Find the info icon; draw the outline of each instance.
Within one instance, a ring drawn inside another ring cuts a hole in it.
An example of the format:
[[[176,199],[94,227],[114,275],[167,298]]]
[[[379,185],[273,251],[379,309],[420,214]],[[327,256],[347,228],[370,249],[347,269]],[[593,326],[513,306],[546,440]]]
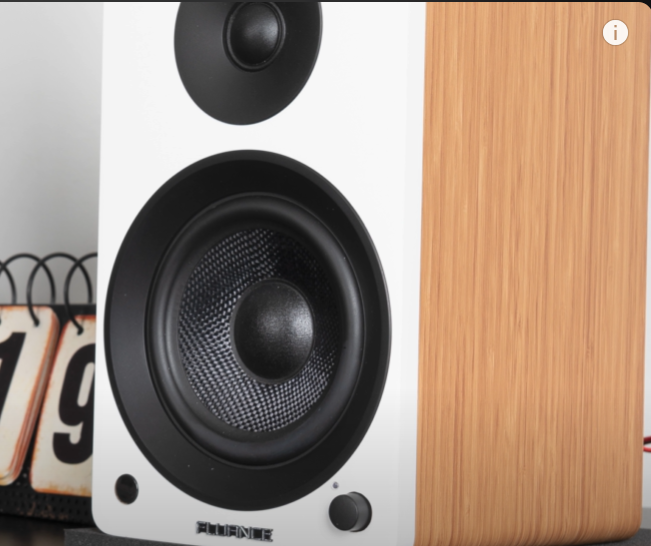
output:
[[[628,27],[623,21],[617,20],[608,21],[603,28],[603,36],[606,42],[611,45],[616,46],[623,44],[628,39]]]

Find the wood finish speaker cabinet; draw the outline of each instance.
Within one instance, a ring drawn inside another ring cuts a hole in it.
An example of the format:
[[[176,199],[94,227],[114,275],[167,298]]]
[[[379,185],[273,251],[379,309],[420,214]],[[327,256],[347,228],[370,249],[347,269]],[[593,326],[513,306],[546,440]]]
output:
[[[646,241],[649,128],[650,10],[643,3],[433,4],[428,6],[421,290],[417,544],[558,544],[621,539],[634,533],[640,523],[641,491]],[[601,30],[610,19],[626,22],[629,38],[619,47],[607,44]]]
[[[640,525],[651,34],[651,11],[642,3],[447,3],[106,3],[104,34],[102,151],[93,509],[98,527],[110,534],[199,546],[234,538],[281,544],[516,546],[594,543],[631,537]]]

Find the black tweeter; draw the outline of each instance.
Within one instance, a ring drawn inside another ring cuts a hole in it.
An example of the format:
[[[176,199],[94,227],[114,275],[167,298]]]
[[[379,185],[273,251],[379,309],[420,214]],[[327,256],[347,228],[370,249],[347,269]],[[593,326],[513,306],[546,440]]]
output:
[[[175,51],[178,70],[186,90],[197,105],[205,112],[216,119],[230,124],[245,125],[263,121],[275,115],[289,105],[301,91],[309,78],[317,59],[321,37],[321,8],[319,2],[181,2],[177,18],[175,33]]]

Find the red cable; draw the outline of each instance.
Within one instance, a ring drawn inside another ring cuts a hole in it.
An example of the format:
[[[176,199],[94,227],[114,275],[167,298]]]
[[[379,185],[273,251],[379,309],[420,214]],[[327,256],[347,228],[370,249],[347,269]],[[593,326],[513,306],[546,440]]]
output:
[[[647,444],[651,444],[651,436],[646,436],[648,437],[644,437],[644,442],[642,443],[646,446]],[[648,452],[651,453],[651,447],[644,447],[644,452]]]

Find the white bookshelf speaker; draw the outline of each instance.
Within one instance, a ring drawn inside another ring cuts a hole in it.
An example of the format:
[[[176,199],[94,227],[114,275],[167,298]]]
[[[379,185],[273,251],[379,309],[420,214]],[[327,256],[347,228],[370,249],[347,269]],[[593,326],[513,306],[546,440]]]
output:
[[[264,2],[105,3],[93,511],[99,529],[114,535],[201,546],[239,539],[288,545],[534,545],[597,542],[628,537],[640,526],[650,45],[650,11],[642,4],[487,3],[479,4]],[[603,28],[611,19],[626,23],[629,35],[605,40]]]

